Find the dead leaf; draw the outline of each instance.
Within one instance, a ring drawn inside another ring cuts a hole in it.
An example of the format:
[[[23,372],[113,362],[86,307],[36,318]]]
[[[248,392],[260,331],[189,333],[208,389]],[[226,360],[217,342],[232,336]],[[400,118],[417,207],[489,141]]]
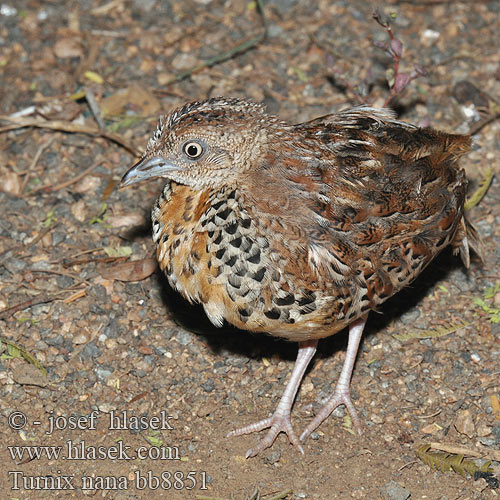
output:
[[[80,222],[84,222],[86,220],[87,216],[87,209],[85,203],[83,199],[82,199],[72,204],[71,209],[71,211],[76,220]]]
[[[83,50],[80,37],[76,36],[74,37],[67,37],[61,38],[56,41],[54,45],[54,52],[57,57],[64,59],[64,58],[83,57]]]
[[[156,97],[148,90],[142,87],[137,84],[132,84],[129,88],[129,95],[130,103],[140,108],[142,114],[147,116],[156,114],[156,112],[160,110],[160,103]]]
[[[101,183],[101,179],[99,177],[91,176],[86,176],[79,182],[73,187],[73,191],[79,193],[85,193],[89,191],[96,192]]]
[[[113,279],[121,281],[141,281],[145,279],[155,272],[157,265],[156,259],[152,258],[145,259],[122,263],[119,263],[112,266],[100,266],[99,272],[102,277],[106,279]]]
[[[107,246],[103,248],[104,252],[109,256],[107,257],[127,257],[131,255],[132,255],[132,248],[127,246],[121,246],[115,247]]]
[[[101,197],[101,201],[105,201],[112,193],[119,182],[119,180],[115,180],[110,176],[104,188],[103,193]]]
[[[425,434],[434,434],[438,432],[439,428],[433,423],[427,425],[421,429],[421,432]]]
[[[125,111],[128,101],[128,89],[123,89],[103,99],[100,103],[100,108],[101,112],[104,117],[113,117],[122,115]]]
[[[127,227],[144,226],[146,223],[146,219],[142,213],[131,213],[124,215],[116,215],[110,216],[106,218],[106,223],[112,227],[112,228]]]
[[[48,232],[42,237],[41,241],[44,247],[49,248],[50,248],[53,246],[53,242],[52,233]]]
[[[455,421],[454,425],[457,431],[461,434],[465,435],[470,438],[474,437],[476,433],[475,425],[472,416],[471,411],[467,409],[468,410],[463,410],[459,411]]]
[[[0,183],[0,190],[7,193],[11,194],[15,196],[20,196],[22,188],[22,184],[20,176],[14,172],[9,171],[2,174],[2,179]]]
[[[134,108],[142,115],[146,116],[156,114],[160,109],[161,105],[157,98],[148,90],[136,84],[132,84],[129,88],[121,90],[103,99],[100,104],[100,108],[103,116],[112,117],[123,116],[128,105]]]

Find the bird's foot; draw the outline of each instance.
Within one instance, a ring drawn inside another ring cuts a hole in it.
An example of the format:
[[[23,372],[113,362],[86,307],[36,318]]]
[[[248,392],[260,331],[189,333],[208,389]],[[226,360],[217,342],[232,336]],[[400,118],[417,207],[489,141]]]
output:
[[[358,434],[361,434],[361,423],[359,417],[351,399],[349,387],[345,388],[339,388],[338,385],[333,394],[329,398],[327,402],[323,405],[319,412],[302,433],[300,437],[300,441],[304,441],[323,421],[327,419],[334,409],[343,404],[346,408],[350,416],[354,428]]]
[[[350,382],[359,344],[367,317],[367,314],[352,323],[349,327],[349,336],[346,356],[338,382],[334,391],[315,418],[313,419],[300,436],[300,440],[304,441],[333,411],[337,407],[344,404],[350,415],[355,430],[361,435],[361,424],[356,410],[352,402],[350,394]]]
[[[278,410],[270,417],[249,425],[234,430],[227,434],[227,437],[237,436],[260,431],[269,427],[267,434],[260,440],[256,446],[248,450],[246,454],[246,458],[254,457],[265,449],[271,446],[280,432],[284,432],[288,437],[290,442],[304,455],[304,451],[299,440],[292,427],[290,417],[290,412],[283,413]]]

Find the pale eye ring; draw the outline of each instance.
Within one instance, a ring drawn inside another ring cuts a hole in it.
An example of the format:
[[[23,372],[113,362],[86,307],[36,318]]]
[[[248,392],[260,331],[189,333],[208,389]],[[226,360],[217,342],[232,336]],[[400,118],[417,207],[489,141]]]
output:
[[[203,146],[199,143],[195,141],[190,141],[185,143],[183,147],[183,151],[189,159],[196,159],[200,157],[203,153],[204,151]]]

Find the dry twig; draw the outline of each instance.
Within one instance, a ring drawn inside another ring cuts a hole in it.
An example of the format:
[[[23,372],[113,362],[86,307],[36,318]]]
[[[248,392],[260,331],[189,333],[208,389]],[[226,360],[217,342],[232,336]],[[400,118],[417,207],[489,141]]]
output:
[[[6,256],[9,252],[14,251],[14,255],[16,255],[23,251],[28,249],[40,241],[45,236],[50,232],[56,228],[58,224],[57,223],[46,228],[35,237],[32,241],[27,244],[22,243],[19,247],[17,245],[7,249],[0,253],[0,257]]]
[[[49,140],[40,146],[35,155],[28,169],[26,170],[26,174],[22,184],[20,192],[23,193],[30,179],[30,175],[34,170],[43,152],[50,147],[53,142],[54,142],[55,138],[50,138]]]
[[[95,137],[102,137],[121,146],[135,156],[141,155],[138,149],[122,137],[120,135],[95,128],[70,122],[58,120],[43,120],[35,118],[14,117],[6,115],[0,115],[0,120],[10,124],[0,127],[0,133],[27,127],[31,127],[61,131],[69,133],[79,133]]]
[[[482,128],[496,120],[500,118],[500,113],[496,113],[480,121],[472,127],[471,128],[469,132],[470,135],[474,135],[478,133]]]
[[[482,458],[500,461],[500,450],[496,450],[488,448],[484,448],[480,451],[472,449],[459,445],[450,444],[437,442],[430,442],[430,446],[434,449],[453,454],[462,455],[471,457],[476,458]]]
[[[0,320],[6,319],[14,314],[19,311],[27,309],[39,304],[47,303],[52,302],[60,298],[63,293],[67,293],[66,291],[62,291],[52,295],[44,295],[46,294],[39,295],[21,303],[7,308],[1,311],[0,312]]]
[[[258,35],[240,43],[234,47],[203,62],[188,70],[174,77],[165,83],[165,87],[183,80],[199,72],[204,69],[209,68],[226,61],[255,47],[267,37],[267,21],[265,16],[264,7],[262,0],[257,0],[256,2],[258,11],[260,14],[264,30]]]
[[[100,161],[95,163],[73,178],[69,180],[59,184],[52,186],[51,185],[47,186],[41,186],[27,193],[27,195],[32,195],[37,193],[41,191],[46,192],[53,192],[58,190],[63,189],[77,182],[83,178],[89,173],[93,170],[97,168],[102,162]]]

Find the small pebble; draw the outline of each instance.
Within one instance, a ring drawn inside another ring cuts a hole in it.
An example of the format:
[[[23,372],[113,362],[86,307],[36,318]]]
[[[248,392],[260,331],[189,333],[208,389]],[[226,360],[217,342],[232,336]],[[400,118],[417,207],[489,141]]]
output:
[[[178,343],[185,346],[191,343],[192,341],[192,334],[184,330],[180,329],[176,334],[175,337]]]
[[[476,363],[480,363],[481,362],[481,358],[477,353],[473,353],[472,355],[471,353],[471,360]]]
[[[310,436],[310,438],[314,440],[318,440],[320,439],[320,435],[316,432],[312,432]]]
[[[96,358],[100,356],[101,355],[101,351],[95,343],[94,341],[91,341],[84,347],[80,355],[81,359],[84,361],[88,360],[92,358]]]
[[[384,500],[406,500],[411,496],[411,492],[396,482],[392,480],[382,487],[381,493]]]
[[[281,457],[281,452],[278,450],[274,451],[273,451],[267,455],[264,459],[264,462],[268,464],[272,465],[279,461]]]
[[[215,386],[213,379],[210,379],[208,380],[202,384],[201,385],[205,392],[211,392],[214,390]]]
[[[83,333],[79,333],[71,340],[73,340],[73,344],[78,345],[86,343],[89,340],[87,336]]]

